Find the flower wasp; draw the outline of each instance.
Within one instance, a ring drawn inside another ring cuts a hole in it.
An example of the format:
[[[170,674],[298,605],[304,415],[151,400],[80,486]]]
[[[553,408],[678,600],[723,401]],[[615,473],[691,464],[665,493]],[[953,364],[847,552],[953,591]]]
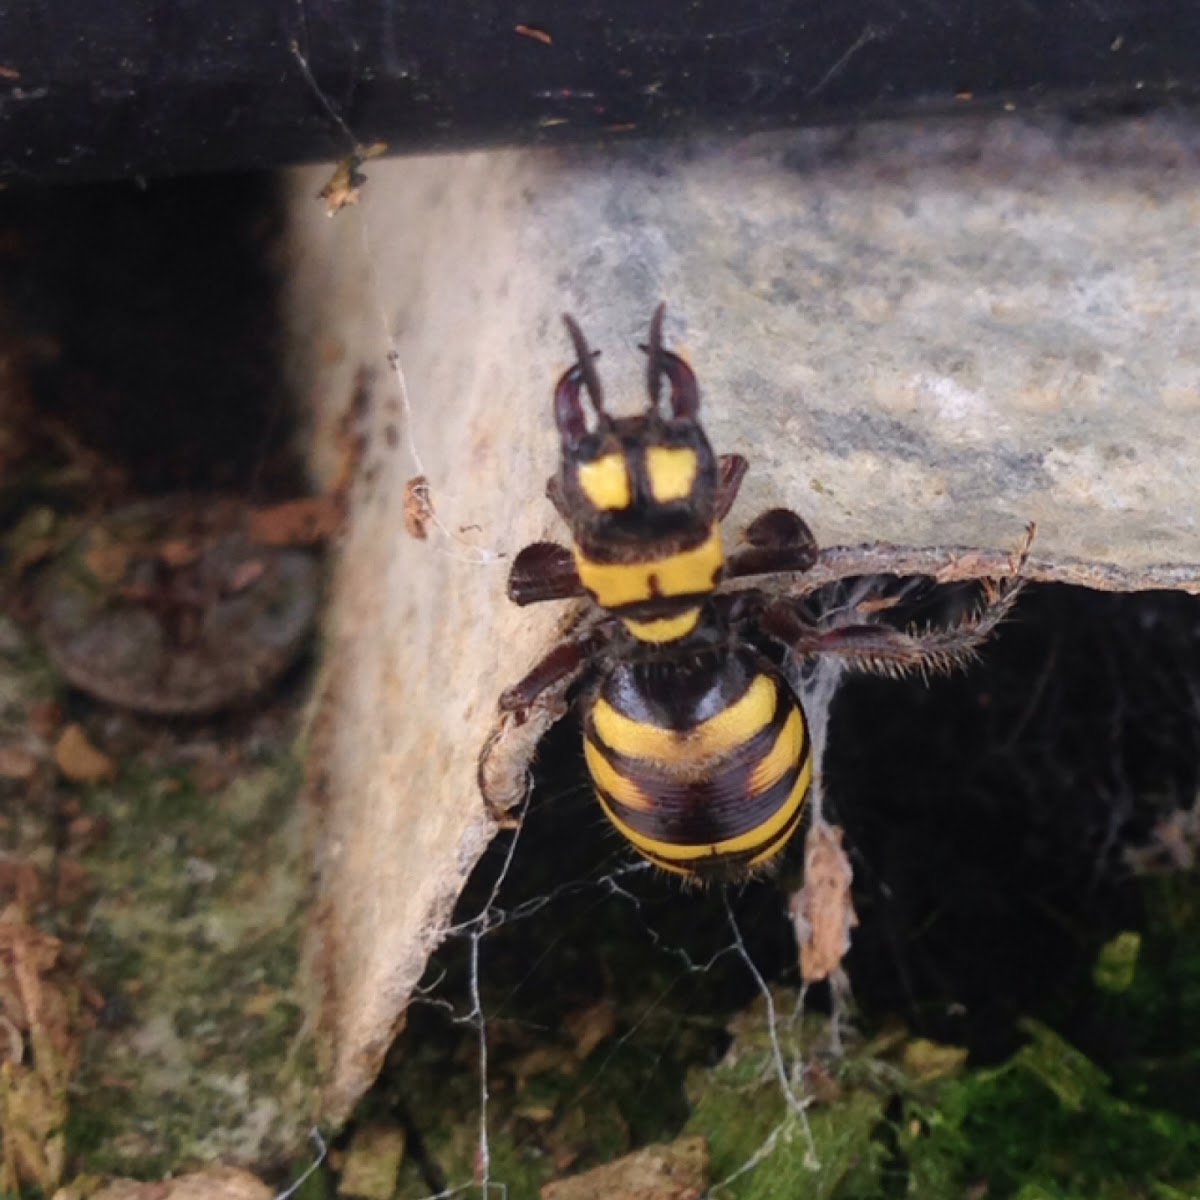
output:
[[[967,662],[1012,607],[1021,583],[985,581],[984,606],[948,627],[902,630],[880,622],[876,606],[846,604],[832,620],[813,615],[805,601],[756,588],[722,588],[727,581],[808,571],[821,555],[806,521],[787,508],[769,508],[748,525],[741,546],[726,558],[720,530],[749,465],[740,454],[715,455],[701,424],[699,382],[685,360],[663,346],[664,305],[653,315],[646,352],[649,405],[642,413],[620,418],[609,413],[591,349],[574,319],[564,318],[577,358],[554,388],[554,414],[561,441],[561,466],[547,484],[547,496],[570,530],[572,546],[540,541],[519,551],[508,578],[508,598],[520,605],[588,596],[594,614],[501,696],[500,709],[521,716],[544,692],[580,679],[584,756],[596,797],[609,820],[644,858],[693,882],[744,877],[774,860],[800,825],[814,770],[813,737],[802,699],[798,665],[820,656],[836,656],[846,667],[891,675],[947,671]]]

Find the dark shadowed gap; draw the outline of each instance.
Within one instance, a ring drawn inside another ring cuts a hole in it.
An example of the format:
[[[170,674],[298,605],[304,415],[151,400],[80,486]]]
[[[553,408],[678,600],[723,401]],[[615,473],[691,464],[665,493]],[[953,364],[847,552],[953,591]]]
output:
[[[1140,928],[1146,919],[1127,853],[1151,839],[1157,822],[1195,799],[1200,747],[1200,601],[1176,594],[1115,595],[1032,587],[972,671],[930,683],[853,678],[836,699],[827,769],[830,817],[845,827],[861,921],[848,962],[862,1033],[898,1018],[916,1034],[969,1047],[975,1063],[996,1062],[1020,1044],[1018,1018],[1036,1015],[1103,1064],[1121,1051],[1122,1030],[1104,1019],[1090,979],[1098,948],[1121,930]],[[715,1061],[726,1046],[725,1024],[756,992],[732,945],[719,893],[690,888],[643,868],[610,829],[585,786],[577,722],[568,718],[542,744],[534,794],[511,865],[478,945],[481,999],[488,1030],[492,1126],[532,1153],[552,1155],[563,1112],[578,1106],[589,1134],[571,1148],[573,1170],[628,1147],[668,1136],[687,1119],[686,1070]],[[397,1072],[444,1070],[462,1105],[478,1106],[477,1058],[465,1025],[470,937],[451,937],[430,968],[431,1003],[417,1003],[392,1059]],[[778,881],[763,880],[732,890],[733,907],[751,955],[768,980],[796,987],[795,954]],[[478,915],[508,852],[505,834],[486,855],[459,906],[458,921]],[[570,1059],[580,1015],[601,1001],[612,1008],[611,1031],[581,1064]],[[606,1088],[621,1116],[620,1136],[601,1136]],[[542,1108],[528,1098],[542,1086]],[[810,1002],[827,1003],[818,986]]]

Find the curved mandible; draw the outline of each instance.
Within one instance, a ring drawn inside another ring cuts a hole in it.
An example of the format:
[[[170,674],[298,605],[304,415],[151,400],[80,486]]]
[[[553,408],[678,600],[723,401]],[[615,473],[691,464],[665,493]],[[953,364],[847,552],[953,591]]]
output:
[[[554,402],[556,422],[563,439],[575,445],[587,433],[587,422],[580,399],[581,388],[586,390],[599,420],[604,421],[611,419],[604,406],[604,394],[594,362],[599,353],[590,349],[578,324],[569,314],[564,314],[563,319],[576,352],[576,363],[563,374],[555,388]]]
[[[695,374],[682,358],[662,346],[662,334],[665,315],[665,302],[661,302],[652,316],[649,342],[638,347],[648,355],[647,381],[651,410],[657,412],[659,408],[662,376],[666,375],[671,387],[670,402],[673,416],[677,419],[696,419],[700,408],[698,383]]]

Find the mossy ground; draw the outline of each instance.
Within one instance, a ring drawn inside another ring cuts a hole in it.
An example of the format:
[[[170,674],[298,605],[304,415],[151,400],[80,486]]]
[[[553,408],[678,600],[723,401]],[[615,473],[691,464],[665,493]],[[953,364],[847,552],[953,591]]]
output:
[[[8,269],[0,293],[0,743],[9,753],[0,783],[0,909],[18,895],[22,921],[61,948],[54,978],[72,1022],[53,1026],[71,1050],[64,1179],[120,1174],[151,1180],[219,1159],[269,1171],[308,1154],[307,1134],[316,1109],[316,1070],[297,979],[309,875],[297,745],[304,703],[303,681],[294,676],[247,709],[207,721],[139,719],[64,688],[38,647],[36,570],[77,532],[131,499],[186,491],[240,493],[259,503],[300,490],[272,343],[272,193],[266,180],[243,179],[84,187],[60,191],[9,190],[0,201],[0,233]],[[72,722],[113,766],[109,780],[75,779],[55,761],[56,738]]]
[[[71,1172],[155,1178],[186,1165],[217,1160],[261,1164],[289,1157],[302,1147],[315,1110],[315,1071],[296,979],[307,882],[293,711],[252,720],[249,728],[171,730],[122,718],[93,723],[93,740],[121,748],[118,777],[107,785],[45,784],[37,789],[42,820],[22,812],[25,790],[8,783],[3,800],[8,861],[35,863],[48,879],[77,867],[81,881],[65,905],[48,894],[32,914],[41,928],[57,936],[91,1003],[78,1009],[79,1068],[71,1082],[66,1156]],[[22,639],[20,651],[0,656],[0,682],[10,723],[20,707],[55,699],[39,656]],[[81,842],[59,832],[68,821],[91,831]]]
[[[113,1014],[106,1028],[89,1039],[69,1128],[72,1146],[89,1172],[154,1178],[187,1162],[226,1161],[257,1164],[290,1155],[301,1145],[314,1114],[315,1076],[297,984],[297,959],[304,918],[306,875],[297,796],[299,771],[287,745],[266,751],[217,792],[203,793],[176,772],[131,771],[121,785],[93,790],[87,809],[107,821],[111,834],[86,857],[97,890],[85,945],[88,965]]]

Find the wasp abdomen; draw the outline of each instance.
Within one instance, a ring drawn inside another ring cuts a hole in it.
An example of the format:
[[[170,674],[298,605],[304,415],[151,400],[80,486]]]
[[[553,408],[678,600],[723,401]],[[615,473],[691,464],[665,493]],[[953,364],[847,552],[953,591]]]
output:
[[[618,664],[605,676],[589,704],[585,722],[585,757],[601,804],[612,823],[647,858],[669,871],[688,876],[734,876],[771,859],[798,827],[812,772],[807,725],[794,695],[772,665],[749,650],[722,648],[686,661],[649,661]]]

